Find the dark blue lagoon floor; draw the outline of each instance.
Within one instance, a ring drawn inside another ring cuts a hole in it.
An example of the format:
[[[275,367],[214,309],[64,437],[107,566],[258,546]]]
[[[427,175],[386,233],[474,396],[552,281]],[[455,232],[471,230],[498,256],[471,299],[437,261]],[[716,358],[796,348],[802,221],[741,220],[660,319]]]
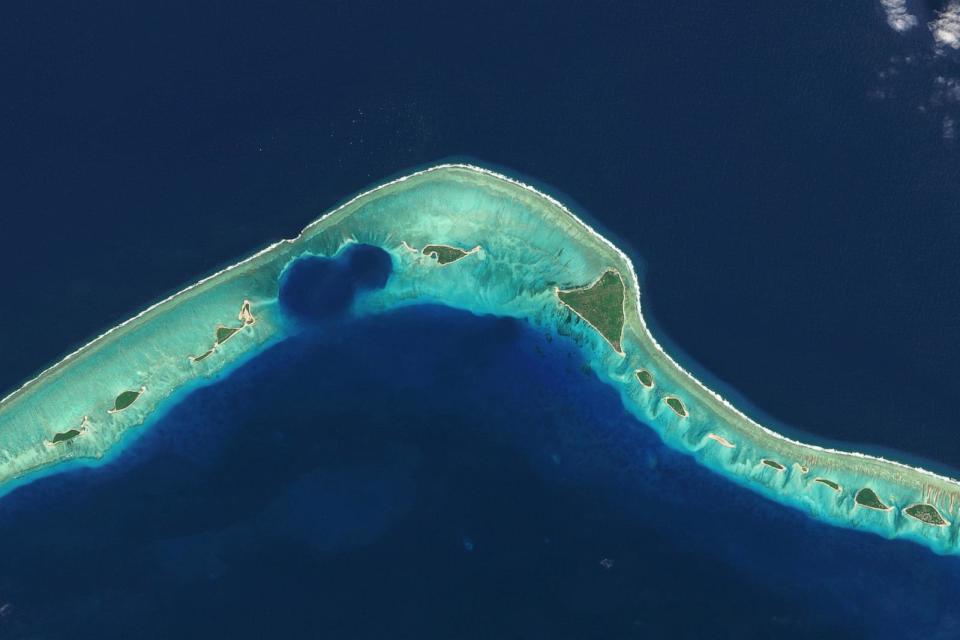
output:
[[[0,551],[0,638],[88,638],[263,637],[400,638],[844,637],[955,637],[960,631],[960,560],[937,556],[918,546],[822,525],[721,480],[669,449],[625,412],[618,397],[588,370],[573,344],[516,320],[475,316],[441,307],[421,306],[366,319],[341,320],[276,345],[213,386],[197,389],[150,428],[115,461],[98,469],[79,469],[38,480],[0,500]]]

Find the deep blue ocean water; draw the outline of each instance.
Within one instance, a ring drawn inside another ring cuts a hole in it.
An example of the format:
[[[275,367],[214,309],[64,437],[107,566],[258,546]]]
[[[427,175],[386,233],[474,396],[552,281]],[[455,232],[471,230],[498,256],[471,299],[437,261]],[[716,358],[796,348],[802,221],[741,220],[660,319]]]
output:
[[[355,291],[323,286],[331,270],[365,286],[386,273],[378,249],[360,248],[334,262],[312,259],[293,265],[282,290],[284,309],[340,307],[342,312],[300,317],[301,332],[257,357],[218,383],[196,390],[153,425],[112,464],[49,476],[0,500],[1,598],[10,606],[0,620],[5,637],[96,638],[248,637],[534,638],[723,637],[932,637],[931,633],[960,633],[960,559],[935,558],[925,548],[826,526],[724,482],[672,450],[625,412],[617,395],[594,376],[571,340],[539,332],[524,322],[424,305],[357,320],[341,309]]]
[[[289,237],[331,205],[376,181],[443,158],[469,159],[531,179],[597,222],[642,264],[645,309],[659,339],[699,374],[792,433],[960,468],[954,399],[960,396],[960,301],[955,284],[960,265],[960,186],[953,123],[960,115],[957,54],[935,46],[925,25],[947,1],[906,0],[919,25],[902,35],[889,29],[879,2],[638,3],[419,3],[417,7],[362,1],[277,6],[265,3],[39,3],[14,0],[0,23],[0,364],[0,389],[8,389],[150,302],[275,239]],[[650,433],[628,421],[610,392],[580,372],[576,354],[517,323],[416,307],[387,317],[342,324],[339,343],[314,332],[277,347],[216,386],[199,391],[141,438],[115,465],[44,480],[0,500],[0,600],[12,602],[0,631],[16,637],[143,636],[198,635],[201,628],[296,635],[307,627],[344,638],[397,630],[441,637],[679,635],[720,637],[774,628],[782,635],[956,637],[957,564],[915,546],[829,528],[728,485],[661,448]]]
[[[663,337],[687,354],[686,360],[780,422],[823,438],[892,448],[960,467],[960,438],[946,438],[960,384],[952,368],[960,350],[960,298],[952,291],[960,262],[960,186],[954,143],[944,139],[942,119],[960,117],[957,94],[942,89],[960,73],[952,52],[937,56],[925,25],[901,35],[888,28],[879,2],[752,3],[740,7],[665,2],[607,2],[561,8],[553,2],[395,5],[354,0],[277,8],[262,2],[157,5],[9,2],[2,30],[5,99],[0,124],[1,272],[8,309],[2,318],[0,387],[8,389],[66,351],[172,290],[273,240],[293,235],[322,211],[370,183],[437,159],[466,157],[528,176],[563,192],[645,262],[645,306]],[[911,9],[925,22],[942,3],[910,0]],[[55,312],[70,309],[73,317],[65,327]]]

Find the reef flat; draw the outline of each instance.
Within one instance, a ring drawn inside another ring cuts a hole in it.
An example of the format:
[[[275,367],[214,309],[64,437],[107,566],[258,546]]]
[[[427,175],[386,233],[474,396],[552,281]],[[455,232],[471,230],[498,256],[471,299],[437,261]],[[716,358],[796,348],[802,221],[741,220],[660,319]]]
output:
[[[278,305],[278,292],[283,275],[298,258],[335,255],[353,242],[378,246],[390,254],[394,271],[384,288],[366,292],[355,301],[353,314],[374,314],[410,304],[437,303],[478,313],[522,318],[536,325],[575,338],[599,378],[617,390],[625,406],[640,421],[655,429],[666,443],[735,482],[828,522],[920,542],[941,553],[960,553],[956,527],[960,482],[928,471],[861,453],[839,451],[792,440],[754,421],[695,378],[663,350],[648,329],[641,314],[639,284],[631,259],[553,198],[511,178],[469,165],[440,165],[387,183],[354,197],[304,229],[296,238],[281,241],[172,295],[78,349],[0,401],[0,491],[65,461],[97,461],[117,451],[124,436],[153,417],[174,394],[210,380],[294,331]]]

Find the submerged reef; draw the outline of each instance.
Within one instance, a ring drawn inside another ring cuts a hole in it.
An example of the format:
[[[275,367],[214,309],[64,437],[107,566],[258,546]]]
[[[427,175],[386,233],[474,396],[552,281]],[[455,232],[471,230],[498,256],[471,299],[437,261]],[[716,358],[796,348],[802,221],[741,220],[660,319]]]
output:
[[[299,329],[278,297],[282,284],[297,285],[292,266],[312,258],[331,257],[358,243],[383,248],[392,263],[388,281],[343,300],[356,315],[374,314],[414,303],[437,303],[478,313],[522,318],[547,331],[569,335],[580,345],[593,372],[618,392],[627,409],[669,445],[744,486],[828,522],[920,542],[941,553],[960,553],[957,522],[960,486],[956,480],[890,460],[798,442],[757,423],[699,381],[660,347],[641,315],[639,282],[630,259],[555,199],[509,177],[468,165],[441,165],[400,178],[360,194],[305,228],[296,238],[281,241],[166,298],[80,348],[0,401],[0,492],[68,460],[96,461],[121,449],[117,445],[129,431],[149,421],[173,395],[209,381]],[[323,309],[292,309],[300,320],[322,321]],[[327,266],[314,265],[315,276],[337,277]]]

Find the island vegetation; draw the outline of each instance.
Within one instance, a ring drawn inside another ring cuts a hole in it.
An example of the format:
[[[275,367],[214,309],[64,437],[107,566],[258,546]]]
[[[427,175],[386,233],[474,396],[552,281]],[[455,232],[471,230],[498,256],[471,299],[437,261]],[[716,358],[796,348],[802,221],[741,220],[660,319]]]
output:
[[[842,487],[838,483],[828,479],[820,477],[818,477],[813,480],[816,482],[826,486],[838,493],[842,491]]]
[[[244,300],[237,318],[243,323],[238,327],[232,327],[221,325],[216,326],[214,348],[224,343],[235,335],[246,326],[254,324],[257,321],[251,311],[251,304],[249,300]],[[199,360],[211,352],[208,352],[202,356],[194,359]]]
[[[862,488],[855,494],[855,501],[857,504],[874,510],[887,511],[893,508],[883,503],[875,491],[869,488]]]
[[[238,315],[238,319],[242,321],[244,326],[255,324],[256,320],[251,310],[251,302],[248,300],[244,300],[241,307],[241,310]]]
[[[928,525],[939,526],[947,526],[950,524],[933,505],[925,503],[917,503],[909,506],[903,510],[905,514]]]
[[[400,243],[413,259],[395,261],[402,272],[380,301],[384,309],[422,299],[442,303],[446,294],[454,292],[454,303],[478,312],[525,316],[550,334],[565,334],[574,315],[587,324],[623,358],[614,358],[607,352],[584,363],[584,372],[592,370],[605,382],[636,396],[630,370],[644,388],[663,388],[627,409],[659,432],[670,445],[687,452],[701,448],[705,435],[720,446],[752,452],[748,459],[711,448],[719,471],[732,476],[757,476],[754,461],[771,455],[807,470],[829,472],[854,487],[873,486],[856,493],[854,504],[825,494],[811,495],[807,501],[790,501],[789,494],[809,488],[807,483],[783,483],[784,501],[824,519],[895,536],[902,525],[911,539],[916,527],[908,519],[946,528],[951,511],[938,512],[932,503],[910,504],[899,518],[856,518],[849,506],[891,511],[917,497],[920,487],[935,505],[960,502],[959,480],[869,455],[810,446],[784,437],[750,419],[672,360],[653,338],[632,300],[640,294],[629,258],[559,204],[530,187],[476,167],[448,166],[432,168],[364,193],[308,227],[294,239],[275,244],[188,287],[111,329],[0,400],[0,483],[67,458],[56,450],[37,457],[37,443],[51,447],[73,442],[85,432],[83,426],[54,433],[36,415],[78,416],[116,395],[115,380],[146,380],[157,399],[283,336],[282,309],[276,307],[278,278],[288,262],[301,254],[332,255],[345,243],[366,237],[389,252]],[[484,203],[470,223],[491,256],[491,270],[454,269],[449,281],[430,276],[412,284],[409,279],[428,272],[427,264],[449,264],[479,250],[424,243],[459,223],[460,205],[477,197]],[[112,425],[75,449],[78,454],[99,458],[129,428],[144,421],[137,411],[119,416]],[[407,205],[415,200],[416,190],[435,179],[458,190],[458,197],[428,213]],[[674,416],[691,417],[683,401],[669,391],[690,400],[703,424],[717,425],[731,439],[697,429],[678,435]],[[922,541],[938,551],[960,554],[957,531],[926,531]],[[250,300],[244,299],[236,322],[224,311],[223,301],[245,298],[263,301],[263,324],[256,332],[243,330],[255,321]],[[210,363],[192,372],[170,362],[169,351],[179,355],[186,340],[197,349],[190,361]],[[130,408],[143,390],[117,394],[110,414]],[[520,244],[510,216],[501,215],[505,197],[511,210],[519,201]],[[374,191],[391,194],[391,189],[410,189],[411,199],[368,197]],[[814,478],[815,482],[840,494],[845,489],[832,479]],[[760,469],[785,470],[784,464],[768,459]],[[770,488],[768,475],[753,482],[758,489]],[[406,233],[423,252],[398,239]],[[232,339],[246,333],[256,340]],[[656,365],[657,377],[643,367]],[[674,413],[662,412],[661,400]],[[881,492],[894,507],[883,504]]]
[[[435,259],[439,265],[446,265],[457,261],[469,255],[472,251],[468,251],[455,247],[439,244],[430,244],[423,248],[422,253]]]
[[[116,397],[113,408],[109,413],[114,413],[122,411],[131,406],[142,394],[145,390],[145,387],[141,387],[139,390],[133,391],[128,390],[122,392]]]
[[[664,402],[679,416],[683,418],[688,417],[688,412],[683,402],[678,398],[674,396],[668,396],[664,398]]]
[[[624,284],[619,272],[609,269],[595,282],[589,286],[567,290],[557,290],[558,299],[599,332],[618,353],[623,354],[621,344],[624,321]]]
[[[211,348],[199,356],[191,356],[190,359],[194,362],[198,362],[203,360],[207,358],[214,353],[215,349]]]
[[[243,323],[238,327],[232,327],[219,325],[215,328],[214,343],[207,351],[198,356],[193,355],[189,356],[190,361],[195,363],[202,361],[211,356],[215,352],[217,347],[223,344],[238,333],[242,329],[247,326],[255,324],[256,319],[251,310],[251,304],[249,300],[244,300],[237,318]]]
[[[216,339],[215,344],[219,345],[225,342],[239,331],[239,328],[223,327],[221,326],[216,329]]]
[[[47,446],[52,446],[68,442],[79,436],[85,432],[88,424],[88,417],[85,415],[79,427],[62,432],[55,433],[53,437],[47,442]]]
[[[636,370],[636,375],[639,381],[644,387],[648,388],[652,388],[654,385],[654,380],[652,374],[648,370],[644,369]]]
[[[56,444],[69,441],[81,434],[81,431],[77,429],[71,429],[65,432],[56,433],[51,441],[54,444]]]

